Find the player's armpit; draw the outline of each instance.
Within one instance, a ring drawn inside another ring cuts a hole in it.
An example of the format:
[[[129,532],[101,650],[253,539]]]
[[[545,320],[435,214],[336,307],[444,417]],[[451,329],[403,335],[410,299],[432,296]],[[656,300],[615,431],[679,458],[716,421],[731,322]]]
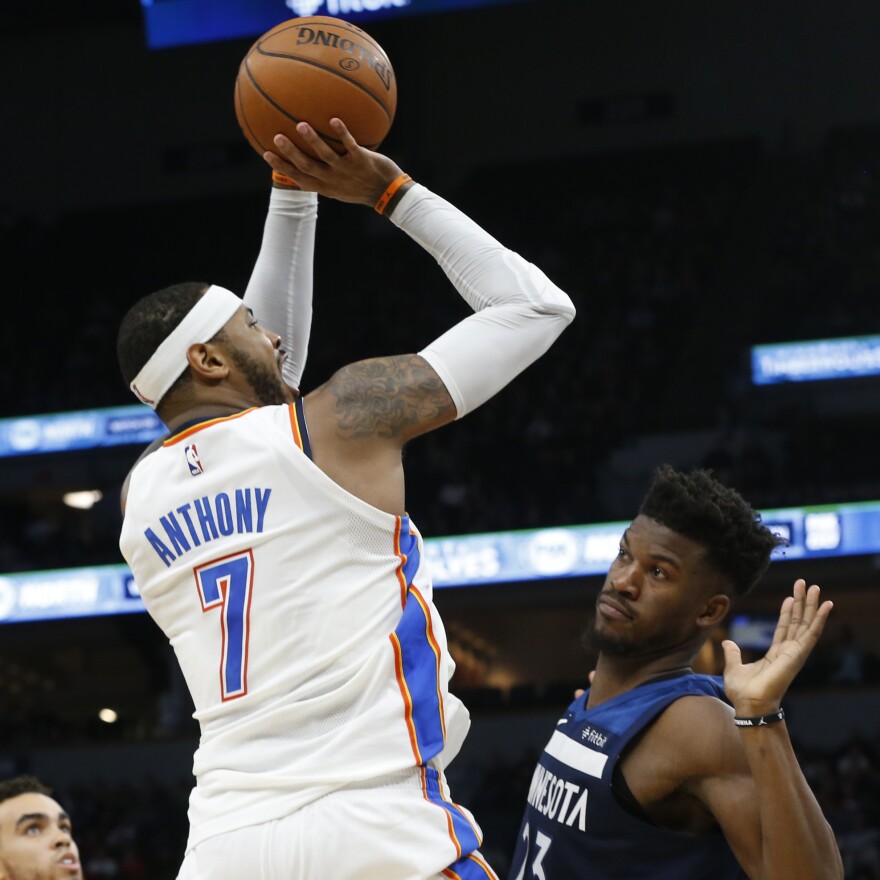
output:
[[[446,387],[432,367],[418,355],[410,354],[360,361],[341,369],[319,390],[332,401],[336,432],[341,440],[366,441],[375,439],[390,441],[401,446],[411,439],[454,420],[456,413],[455,405]]]

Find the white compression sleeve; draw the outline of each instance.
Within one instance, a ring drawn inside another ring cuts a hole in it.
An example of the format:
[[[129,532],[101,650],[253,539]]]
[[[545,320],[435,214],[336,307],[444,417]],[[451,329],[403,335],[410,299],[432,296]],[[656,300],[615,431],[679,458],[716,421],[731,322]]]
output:
[[[547,278],[542,271],[498,242],[459,210],[418,183],[405,193],[389,218],[433,256],[464,299],[477,311],[419,352],[443,380],[456,405],[457,419],[481,405],[545,352],[576,315],[571,299]]]
[[[317,195],[293,189],[273,187],[260,252],[244,296],[244,303],[251,308],[261,325],[280,335],[288,356],[282,367],[283,377],[289,385],[298,388],[306,363],[312,316],[313,261],[317,211]]]

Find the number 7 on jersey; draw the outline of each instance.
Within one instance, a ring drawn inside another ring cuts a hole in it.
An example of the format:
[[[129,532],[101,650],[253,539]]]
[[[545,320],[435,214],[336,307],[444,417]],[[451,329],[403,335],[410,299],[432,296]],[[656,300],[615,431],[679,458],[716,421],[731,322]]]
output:
[[[247,695],[247,674],[250,610],[253,582],[254,561],[252,549],[208,562],[193,569],[203,613],[220,608],[221,648],[220,677],[221,695],[223,702]]]

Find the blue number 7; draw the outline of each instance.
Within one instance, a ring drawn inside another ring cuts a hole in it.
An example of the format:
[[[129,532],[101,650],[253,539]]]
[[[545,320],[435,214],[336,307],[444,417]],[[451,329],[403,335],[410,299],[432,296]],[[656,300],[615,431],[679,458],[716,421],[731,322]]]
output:
[[[242,552],[205,563],[194,570],[203,612],[207,612],[219,607],[222,639],[220,673],[221,694],[223,702],[247,695],[247,674],[249,631],[249,618],[253,581],[254,560],[252,550],[248,549]]]

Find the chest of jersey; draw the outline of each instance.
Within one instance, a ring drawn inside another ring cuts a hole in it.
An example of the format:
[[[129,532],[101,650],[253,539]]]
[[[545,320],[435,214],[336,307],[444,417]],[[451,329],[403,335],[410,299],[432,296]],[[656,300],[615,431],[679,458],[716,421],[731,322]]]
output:
[[[556,725],[533,775],[514,859],[513,880],[577,878],[581,880],[729,880],[744,877],[721,835],[703,837],[673,832],[647,822],[622,806],[611,784],[621,755],[634,738],[672,702],[683,695],[702,694],[716,696],[721,692],[715,680],[700,676],[686,676],[644,685],[589,711],[585,706],[586,696],[574,702]]]

